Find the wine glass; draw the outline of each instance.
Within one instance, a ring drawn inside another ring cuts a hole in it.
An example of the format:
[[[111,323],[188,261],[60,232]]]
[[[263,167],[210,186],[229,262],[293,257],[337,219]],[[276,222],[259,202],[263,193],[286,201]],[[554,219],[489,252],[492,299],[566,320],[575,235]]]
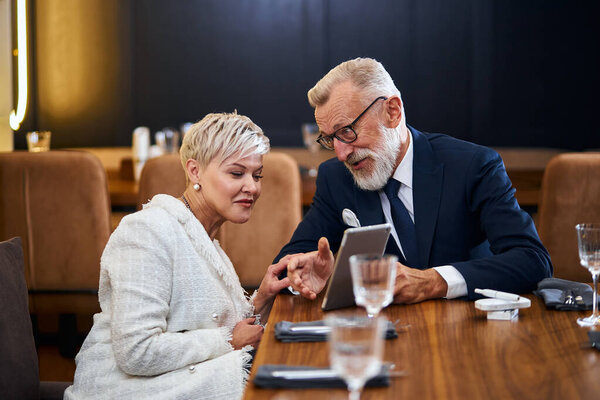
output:
[[[579,255],[581,265],[589,270],[592,275],[593,283],[593,311],[592,315],[584,318],[578,318],[577,321],[580,326],[587,327],[600,326],[600,316],[598,312],[598,301],[597,292],[598,276],[600,273],[600,224],[592,224],[587,223],[576,225]]]
[[[365,308],[369,317],[371,318],[377,315],[381,310],[392,302],[393,298],[394,283],[396,277],[397,257],[393,255],[365,254],[358,254],[350,257],[349,259],[355,299],[356,304]]]
[[[367,380],[377,375],[381,371],[385,326],[387,321],[382,318],[370,318],[355,316],[347,316],[339,315],[328,316],[325,320],[327,324],[331,329],[329,336],[329,355],[331,367],[347,384],[350,400],[358,400],[362,389]]]
[[[309,176],[314,177],[317,175],[317,166],[316,155],[320,149],[321,145],[316,141],[319,136],[319,129],[317,124],[313,123],[303,123],[301,126],[303,139],[303,143],[308,150],[310,155],[310,164],[308,174]]]

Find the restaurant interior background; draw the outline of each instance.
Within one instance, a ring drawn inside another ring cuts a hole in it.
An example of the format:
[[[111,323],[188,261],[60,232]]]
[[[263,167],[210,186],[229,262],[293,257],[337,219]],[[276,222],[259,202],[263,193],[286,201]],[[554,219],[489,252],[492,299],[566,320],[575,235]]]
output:
[[[597,22],[598,1],[387,0],[219,0],[175,1],[153,0],[28,0],[30,89],[26,117],[13,139],[15,149],[26,149],[25,131],[52,130],[52,148],[130,146],[132,129],[143,124],[153,131],[199,119],[209,112],[238,110],[262,126],[275,146],[302,146],[300,124],[314,120],[305,96],[308,89],[333,66],[346,59],[361,56],[375,57],[385,65],[403,94],[408,122],[420,130],[441,132],[489,146],[544,147],[578,150],[600,147],[595,116],[599,69],[598,41],[600,26]],[[13,32],[15,18],[14,1],[0,0],[5,5],[12,3]],[[17,84],[13,78],[12,99],[16,104]],[[13,104],[0,111],[4,122]],[[2,88],[6,100],[11,87]],[[12,57],[14,72],[18,57]]]
[[[236,111],[251,117],[270,137],[273,146],[302,147],[301,123],[313,122],[313,114],[305,94],[330,68],[345,60],[363,55],[381,60],[402,93],[409,124],[423,131],[440,132],[488,146],[582,151],[600,149],[596,114],[600,71],[598,1],[540,0],[97,0],[23,0],[28,6],[28,91],[26,115],[18,130],[13,133],[7,121],[18,100],[16,0],[0,0],[0,151],[27,150],[26,131],[45,130],[52,131],[51,149],[131,146],[133,128],[146,125],[152,132],[199,120],[208,112]],[[75,365],[72,357],[61,357],[53,347],[40,347],[40,379],[72,380]],[[527,211],[536,211],[543,164],[530,197]],[[135,210],[135,204],[119,205],[111,199],[113,214],[119,217]],[[56,319],[38,319],[40,333],[56,332]],[[81,341],[91,326],[91,316],[77,320]],[[518,178],[518,171],[512,171],[510,179]],[[130,178],[126,187],[138,185]]]

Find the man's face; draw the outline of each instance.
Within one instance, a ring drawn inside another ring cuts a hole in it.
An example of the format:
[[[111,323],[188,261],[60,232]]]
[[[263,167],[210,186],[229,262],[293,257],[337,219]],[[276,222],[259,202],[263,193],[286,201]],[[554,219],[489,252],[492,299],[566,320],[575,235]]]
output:
[[[346,144],[334,138],[334,148],[337,158],[344,163],[354,178],[355,182],[362,190],[379,190],[384,186],[394,171],[401,142],[398,132],[394,129],[386,128],[383,123],[383,119],[385,111],[385,103],[381,101],[368,110],[353,127],[357,135],[356,141]],[[315,118],[322,134],[329,135],[338,129],[351,123],[365,108],[373,99],[363,99],[360,92],[349,82],[344,82],[334,87],[328,101],[315,109]]]

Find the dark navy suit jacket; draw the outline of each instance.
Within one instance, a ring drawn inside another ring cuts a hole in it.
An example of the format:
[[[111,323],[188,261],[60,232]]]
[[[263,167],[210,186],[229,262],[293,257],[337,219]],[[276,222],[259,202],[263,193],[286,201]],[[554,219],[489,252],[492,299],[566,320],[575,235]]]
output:
[[[549,255],[540,240],[530,216],[520,208],[514,196],[514,192],[500,156],[494,150],[440,134],[422,133],[409,126],[413,139],[413,192],[414,212],[420,268],[448,265],[454,266],[463,276],[467,285],[469,299],[481,298],[472,291],[476,288],[488,288],[516,293],[526,293],[535,289],[538,281],[552,275],[552,267]],[[359,189],[345,166],[335,158],[320,164],[317,180],[317,187],[312,206],[296,229],[289,243],[285,245],[276,260],[289,253],[315,251],[319,237],[326,236],[334,253],[338,250],[345,229],[349,227],[342,221],[342,212],[346,207],[355,213],[362,226],[384,223],[385,219],[378,192]],[[385,252],[401,254],[391,235]]]

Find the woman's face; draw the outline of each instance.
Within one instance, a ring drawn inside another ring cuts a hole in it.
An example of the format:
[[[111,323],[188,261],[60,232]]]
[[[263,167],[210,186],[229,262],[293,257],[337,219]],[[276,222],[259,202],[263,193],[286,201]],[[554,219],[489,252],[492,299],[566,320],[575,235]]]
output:
[[[249,219],[255,203],[261,192],[262,166],[262,155],[255,154],[241,159],[234,155],[223,161],[217,160],[211,161],[200,176],[200,182],[201,188],[199,194],[208,211],[214,218],[239,223],[244,223]]]

